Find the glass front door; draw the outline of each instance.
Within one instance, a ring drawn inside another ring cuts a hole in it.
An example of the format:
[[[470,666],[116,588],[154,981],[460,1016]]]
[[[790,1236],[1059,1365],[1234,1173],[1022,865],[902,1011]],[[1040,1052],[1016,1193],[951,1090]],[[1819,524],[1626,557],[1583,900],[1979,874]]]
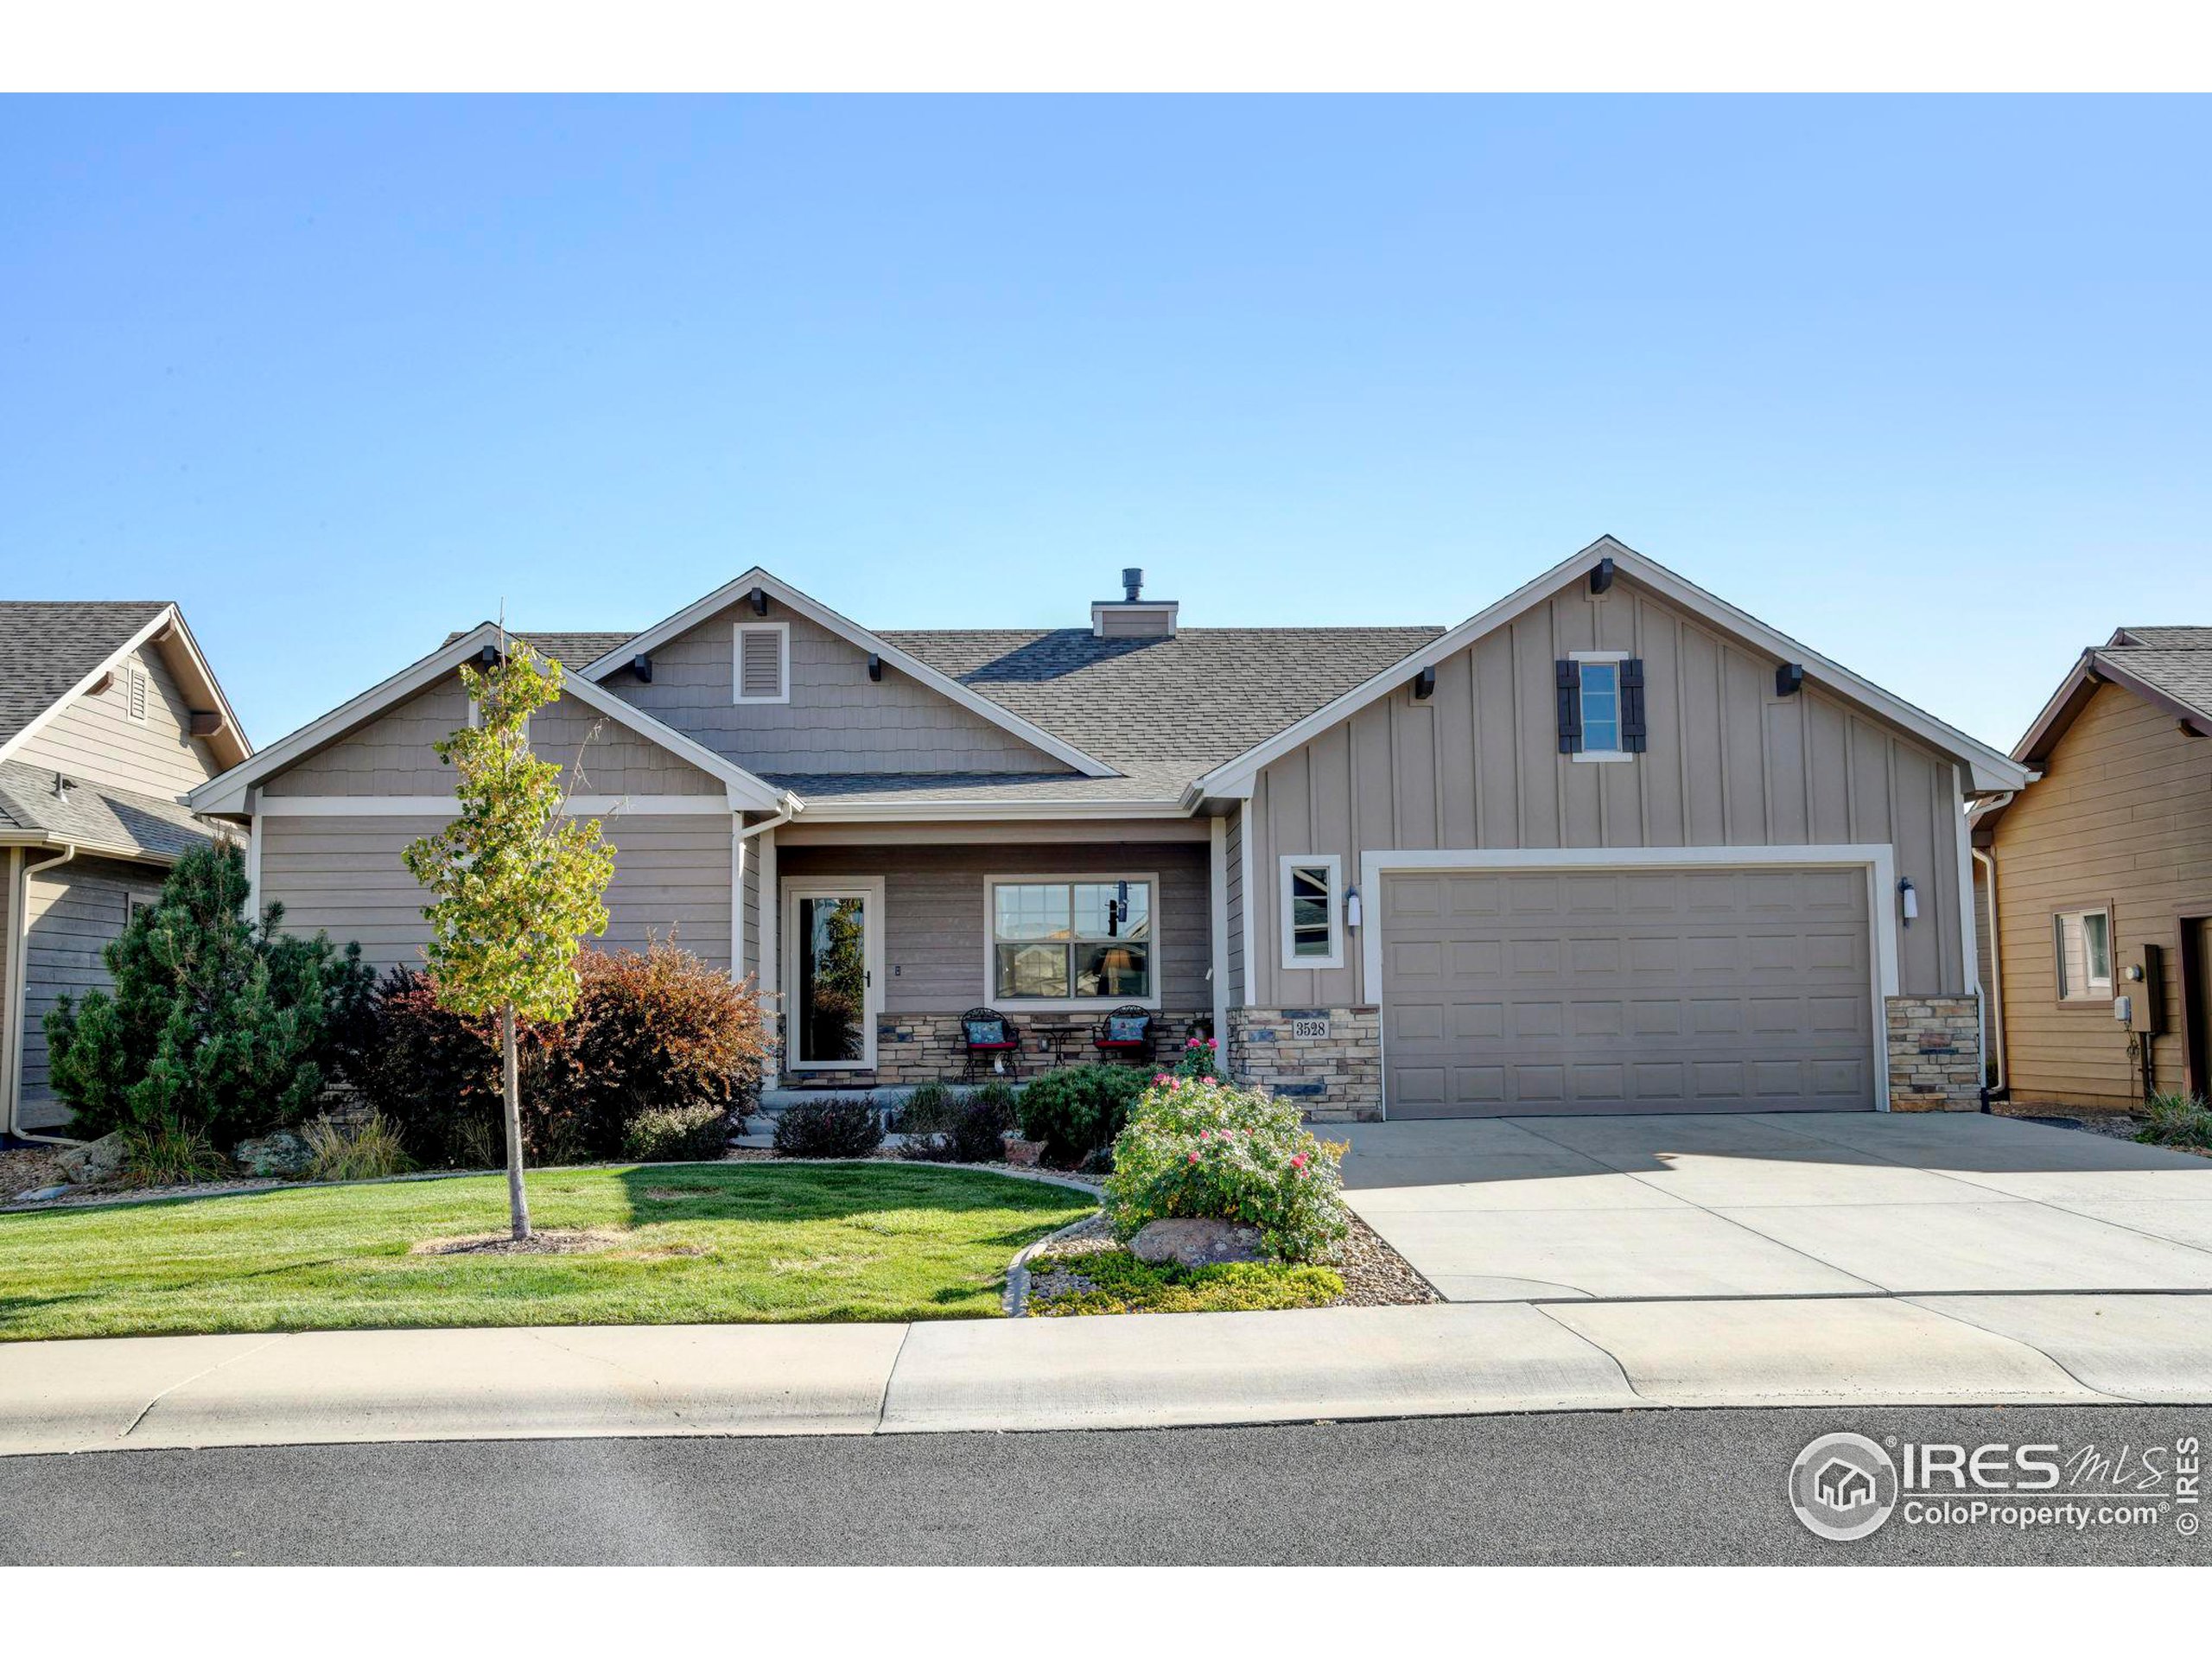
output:
[[[864,1068],[873,1064],[873,955],[870,938],[872,894],[860,891],[798,893],[793,901],[793,940],[796,975],[792,1006],[795,1065],[815,1069]]]

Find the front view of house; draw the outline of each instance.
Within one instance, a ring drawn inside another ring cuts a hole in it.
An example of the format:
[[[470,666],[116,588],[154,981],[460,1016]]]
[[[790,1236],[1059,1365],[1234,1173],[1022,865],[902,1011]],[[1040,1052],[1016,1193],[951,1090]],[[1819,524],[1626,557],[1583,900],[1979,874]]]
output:
[[[1188,628],[1129,571],[1124,592],[1069,628],[870,632],[758,569],[645,631],[530,634],[569,671],[563,698],[531,721],[533,747],[572,772],[572,810],[600,817],[618,851],[607,944],[665,937],[780,995],[780,1083],[857,1088],[957,1076],[969,1061],[962,1016],[987,1007],[1011,1017],[1021,1067],[1090,1058],[1110,1014],[1142,1009],[1165,1049],[1193,1032],[1224,1033],[1232,1071],[1306,1101],[1316,1118],[1974,1106],[1981,1075],[1966,805],[2025,784],[2023,768],[1606,537],[1456,627]],[[456,670],[501,648],[483,625],[194,791],[194,809],[250,826],[254,886],[299,931],[323,929],[388,964],[418,961],[423,902],[399,850],[452,810],[450,777],[429,746],[471,717]]]

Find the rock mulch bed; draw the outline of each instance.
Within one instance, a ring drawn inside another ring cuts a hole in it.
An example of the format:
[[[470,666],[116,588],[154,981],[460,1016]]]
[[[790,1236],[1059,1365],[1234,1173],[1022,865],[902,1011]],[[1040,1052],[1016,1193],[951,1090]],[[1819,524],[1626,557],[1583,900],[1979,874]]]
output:
[[[41,1190],[61,1183],[58,1157],[59,1148],[35,1147],[23,1149],[0,1151],[0,1203],[7,1203],[21,1193]]]
[[[1324,1305],[1332,1306],[1422,1306],[1445,1300],[1384,1241],[1355,1215],[1351,1221],[1351,1232],[1336,1262],[1331,1264],[1344,1277],[1344,1294]],[[1081,1271],[1082,1258],[1088,1254],[1120,1249],[1106,1217],[1101,1213],[1054,1241],[1039,1254],[1044,1267],[1032,1267],[1025,1312],[1031,1317],[1046,1317],[1040,1306],[1097,1288]]]

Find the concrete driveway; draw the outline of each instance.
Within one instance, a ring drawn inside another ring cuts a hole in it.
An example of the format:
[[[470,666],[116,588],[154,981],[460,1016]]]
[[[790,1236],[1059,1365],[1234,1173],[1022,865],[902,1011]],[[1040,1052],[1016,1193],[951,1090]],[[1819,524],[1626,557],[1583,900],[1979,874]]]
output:
[[[1523,1118],[1361,1125],[1325,1134],[1351,1139],[1344,1181],[1351,1206],[1451,1300],[1505,1301],[2212,1290],[2212,1161],[2083,1133],[1977,1114],[1821,1113]]]

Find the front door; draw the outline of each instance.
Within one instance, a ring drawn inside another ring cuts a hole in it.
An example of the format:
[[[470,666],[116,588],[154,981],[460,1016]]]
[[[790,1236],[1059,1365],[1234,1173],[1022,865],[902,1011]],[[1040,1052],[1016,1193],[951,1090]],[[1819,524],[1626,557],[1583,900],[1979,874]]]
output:
[[[786,928],[790,948],[786,988],[788,1066],[798,1071],[867,1070],[875,1065],[882,890],[878,883],[858,883],[800,887],[787,892]]]

